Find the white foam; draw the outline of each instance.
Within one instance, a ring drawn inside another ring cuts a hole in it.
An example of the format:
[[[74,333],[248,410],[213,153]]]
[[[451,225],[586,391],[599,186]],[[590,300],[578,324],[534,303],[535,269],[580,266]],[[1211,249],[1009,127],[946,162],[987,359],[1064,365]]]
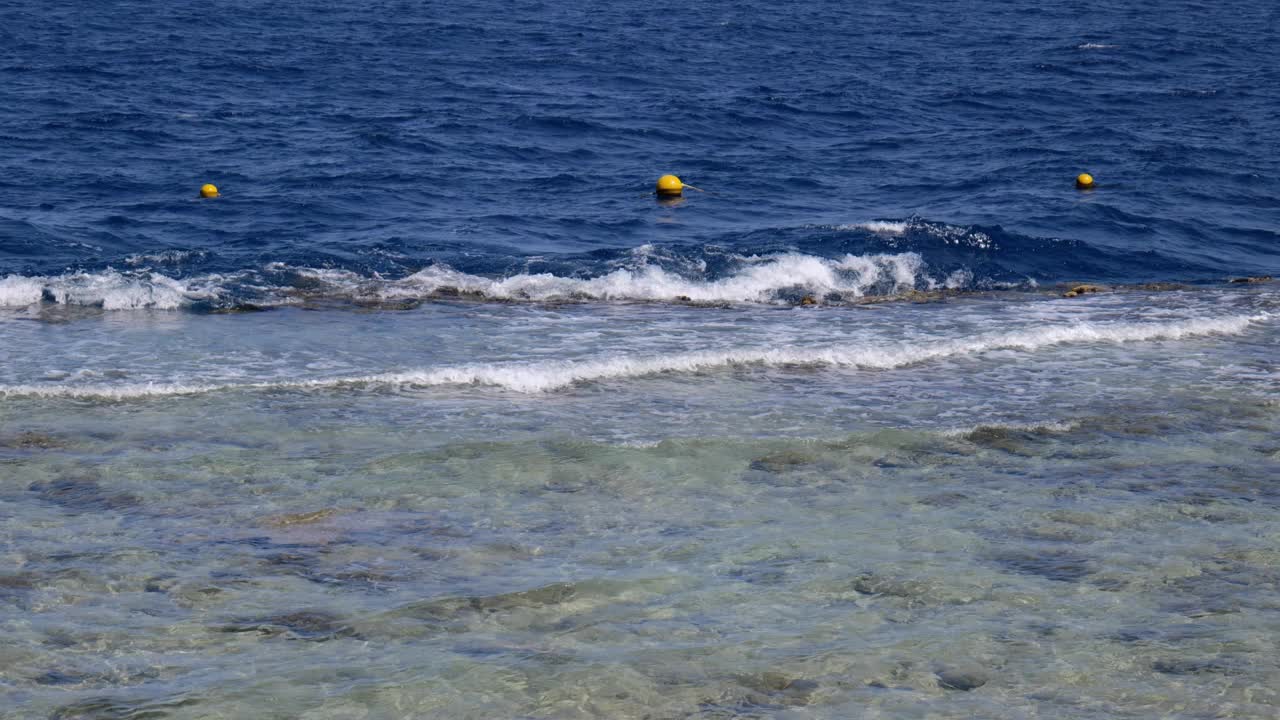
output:
[[[890,221],[876,220],[857,223],[851,223],[836,226],[836,230],[844,231],[857,230],[863,230],[878,234],[894,236],[899,236],[905,233],[910,227],[910,223],[906,221]]]
[[[972,272],[966,269],[962,269],[951,272],[943,282],[943,287],[950,290],[956,290],[971,286],[974,282],[974,276]]]
[[[1108,49],[1115,48],[1117,45],[1088,42],[1076,46],[1076,49],[1085,50]]]
[[[96,306],[111,310],[146,309],[174,309],[186,305],[194,298],[206,295],[188,288],[184,283],[157,273],[121,273],[110,269],[96,273],[73,273],[57,276],[37,277],[9,276],[0,281],[0,305],[12,307],[28,306],[49,299],[58,304]]]
[[[131,266],[141,266],[155,264],[177,265],[192,260],[199,260],[208,257],[209,253],[203,250],[166,250],[152,254],[131,254],[124,259],[125,263]]]
[[[1269,319],[1269,314],[1157,322],[1076,323],[945,340],[865,346],[751,348],[699,351],[640,357],[615,356],[591,360],[496,364],[472,364],[401,372],[331,378],[228,384],[23,385],[0,387],[0,396],[68,397],[115,400],[159,396],[187,395],[229,390],[326,389],[363,386],[416,387],[485,385],[522,393],[542,393],[590,382],[626,379],[666,373],[697,373],[739,366],[784,367],[827,367],[887,370],[953,357],[969,356],[1000,349],[1031,351],[1062,344],[1116,343],[1179,339],[1205,335],[1241,333],[1253,324]]]
[[[598,277],[581,279],[547,274],[522,274],[496,280],[463,273],[444,266],[432,266],[401,280],[388,282],[371,290],[379,297],[387,300],[429,296],[448,288],[498,299],[543,301],[561,299],[585,299],[639,301],[669,301],[680,297],[699,302],[769,303],[778,301],[778,293],[789,291],[817,295],[832,293],[860,297],[877,285],[888,284],[899,290],[912,288],[921,276],[923,261],[917,253],[859,256],[847,255],[839,260],[794,253],[772,256],[744,258],[742,268],[736,273],[720,280],[708,281],[690,279],[655,266],[616,270]]]
[[[920,254],[913,252],[856,255],[828,258],[793,252],[767,255],[728,256],[737,269],[718,280],[703,279],[707,266],[706,259],[664,258],[661,266],[654,261],[660,249],[647,245],[634,249],[627,265],[595,277],[562,276],[549,273],[522,273],[500,279],[475,275],[437,264],[398,280],[344,270],[268,264],[261,271],[247,270],[227,275],[211,274],[178,280],[146,269],[27,277],[11,275],[0,281],[0,306],[26,306],[44,301],[72,305],[96,306],[111,310],[176,309],[202,300],[218,301],[248,292],[254,296],[236,298],[259,305],[285,305],[307,298],[327,298],[377,302],[426,299],[456,291],[488,299],[537,302],[575,300],[669,302],[677,300],[710,303],[790,303],[800,296],[858,298],[871,293],[898,293],[919,287],[960,289],[966,281],[963,273],[944,278],[931,278]],[[302,287],[276,286],[263,272],[290,274],[308,279]]]
[[[940,430],[939,434],[945,437],[963,438],[984,430],[999,430],[1019,432],[1044,433],[1066,433],[1077,429],[1082,424],[1078,421],[1058,421],[1054,422],[1032,423],[1011,423],[989,422],[979,423],[973,426]]]
[[[968,246],[983,250],[997,249],[993,239],[984,232],[969,227],[930,222],[914,218],[902,221],[870,221],[838,225],[832,228],[838,231],[867,231],[896,238],[910,231],[934,237],[947,244]]]
[[[0,307],[24,307],[40,301],[42,297],[44,285],[39,279],[15,275],[9,275],[0,280]]]

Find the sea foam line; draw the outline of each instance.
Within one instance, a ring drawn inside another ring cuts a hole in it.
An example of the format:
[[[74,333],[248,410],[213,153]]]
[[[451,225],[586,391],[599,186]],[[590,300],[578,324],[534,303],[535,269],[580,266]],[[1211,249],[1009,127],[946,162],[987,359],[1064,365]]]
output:
[[[1271,318],[1270,313],[1147,323],[1085,323],[988,334],[962,339],[877,346],[754,348],[697,351],[658,356],[601,358],[597,360],[494,364],[472,364],[399,372],[328,378],[237,383],[186,384],[176,383],[0,386],[0,397],[54,397],[109,400],[188,395],[237,390],[301,390],[367,387],[493,386],[516,392],[534,394],[558,390],[584,383],[642,377],[667,373],[694,373],[739,366],[776,367],[826,367],[888,370],[953,357],[969,356],[1004,349],[1032,351],[1062,344],[1142,342],[1244,332],[1251,325]]]
[[[973,278],[955,273],[940,280],[930,277],[922,257],[914,252],[856,255],[828,258],[793,252],[756,256],[737,256],[735,271],[722,278],[691,277],[648,261],[647,245],[638,249],[639,266],[614,269],[592,277],[565,276],[548,273],[521,273],[497,279],[468,273],[436,264],[399,279],[363,275],[349,270],[295,267],[273,262],[261,271],[247,270],[227,275],[212,274],[178,280],[150,270],[83,272],[37,277],[12,275],[0,277],[0,307],[21,308],[47,302],[63,305],[101,307],[106,310],[175,310],[196,304],[231,305],[235,299],[263,306],[288,305],[307,298],[328,298],[364,302],[395,302],[461,294],[497,300],[539,302],[566,300],[787,304],[787,294],[860,298],[870,294],[900,293],[920,287],[956,289]],[[273,284],[272,275],[304,277],[304,288]]]
[[[386,281],[367,288],[331,272],[307,271],[333,283],[335,290],[345,286],[366,297],[387,300],[427,298],[447,288],[494,299],[544,301],[568,298],[613,301],[668,301],[679,299],[696,302],[777,303],[779,293],[791,290],[822,296],[832,292],[858,298],[874,292],[902,292],[923,284],[933,289],[938,283],[926,275],[923,258],[917,253],[851,255],[832,259],[792,252],[763,256],[742,257],[735,273],[720,279],[691,279],[651,263],[635,268],[619,268],[595,277],[579,278],[553,275],[549,273],[521,274],[495,279],[460,272],[444,266],[429,267],[400,280]]]

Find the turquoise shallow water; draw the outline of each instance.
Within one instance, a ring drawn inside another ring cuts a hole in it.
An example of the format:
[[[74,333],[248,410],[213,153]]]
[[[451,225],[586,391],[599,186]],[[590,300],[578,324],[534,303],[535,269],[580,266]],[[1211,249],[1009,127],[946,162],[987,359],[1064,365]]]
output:
[[[0,592],[2,717],[341,718],[458,717],[1271,717],[1280,703],[1274,687],[1280,438],[1275,290],[1266,285],[1166,292],[1131,291],[1066,299],[1051,294],[853,307],[796,308],[437,303],[400,311],[327,309],[216,316],[150,311],[68,317],[55,309],[7,312],[0,424]]]

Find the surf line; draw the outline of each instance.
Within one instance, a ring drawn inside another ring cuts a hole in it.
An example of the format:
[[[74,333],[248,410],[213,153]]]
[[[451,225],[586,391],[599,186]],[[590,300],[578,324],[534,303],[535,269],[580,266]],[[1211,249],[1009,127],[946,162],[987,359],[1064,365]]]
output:
[[[977,355],[994,350],[1009,349],[1032,351],[1057,345],[1089,343],[1125,343],[1241,333],[1253,325],[1272,318],[1268,313],[1154,323],[1092,323],[996,333],[971,338],[874,346],[852,346],[760,348],[691,351],[660,356],[619,357],[520,364],[471,364],[391,373],[312,379],[202,384],[160,383],[68,386],[50,385],[22,385],[0,386],[0,398],[39,397],[118,401],[159,397],[200,395],[214,392],[312,390],[371,387],[492,386],[523,394],[538,394],[586,383],[673,373],[693,373],[738,366],[785,367],[833,367],[875,370],[889,370],[946,358]]]

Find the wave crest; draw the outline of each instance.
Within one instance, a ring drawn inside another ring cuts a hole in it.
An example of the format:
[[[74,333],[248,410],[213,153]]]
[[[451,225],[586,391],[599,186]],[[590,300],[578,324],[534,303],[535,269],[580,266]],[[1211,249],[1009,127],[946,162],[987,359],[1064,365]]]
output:
[[[920,289],[956,288],[967,276],[955,274],[936,279],[928,274],[923,258],[917,253],[849,255],[833,259],[793,252],[769,255],[734,256],[734,269],[719,279],[708,278],[705,270],[669,269],[645,252],[634,252],[635,265],[585,277],[549,273],[521,273],[496,278],[464,272],[445,265],[433,265],[397,280],[364,275],[350,270],[296,267],[273,262],[261,271],[245,271],[229,275],[207,275],[180,280],[149,270],[85,272],[43,277],[8,276],[0,280],[0,307],[25,307],[43,302],[98,307],[110,310],[162,309],[245,304],[273,306],[323,299],[377,303],[422,300],[459,295],[496,300],[541,302],[571,300],[720,303],[788,303],[807,297],[835,302]]]
[[[74,273],[50,277],[30,277],[10,275],[0,280],[0,307],[23,307],[45,302],[66,305],[97,306],[108,310],[173,309],[183,307],[196,300],[209,298],[213,294],[197,289],[193,284],[150,272],[122,272],[108,270],[96,273]]]
[[[1064,344],[1141,342],[1243,332],[1253,324],[1270,319],[1269,313],[1161,322],[1081,323],[983,335],[969,338],[871,346],[756,348],[698,351],[641,357],[608,357],[591,360],[498,364],[474,364],[369,375],[245,383],[205,384],[167,383],[65,386],[59,385],[21,385],[0,387],[0,396],[63,397],[108,400],[199,394],[232,390],[303,390],[354,387],[424,387],[482,385],[531,394],[560,390],[583,383],[627,379],[669,373],[697,373],[738,366],[781,367],[825,367],[886,370],[954,357],[969,356],[1002,349],[1031,351]]]

